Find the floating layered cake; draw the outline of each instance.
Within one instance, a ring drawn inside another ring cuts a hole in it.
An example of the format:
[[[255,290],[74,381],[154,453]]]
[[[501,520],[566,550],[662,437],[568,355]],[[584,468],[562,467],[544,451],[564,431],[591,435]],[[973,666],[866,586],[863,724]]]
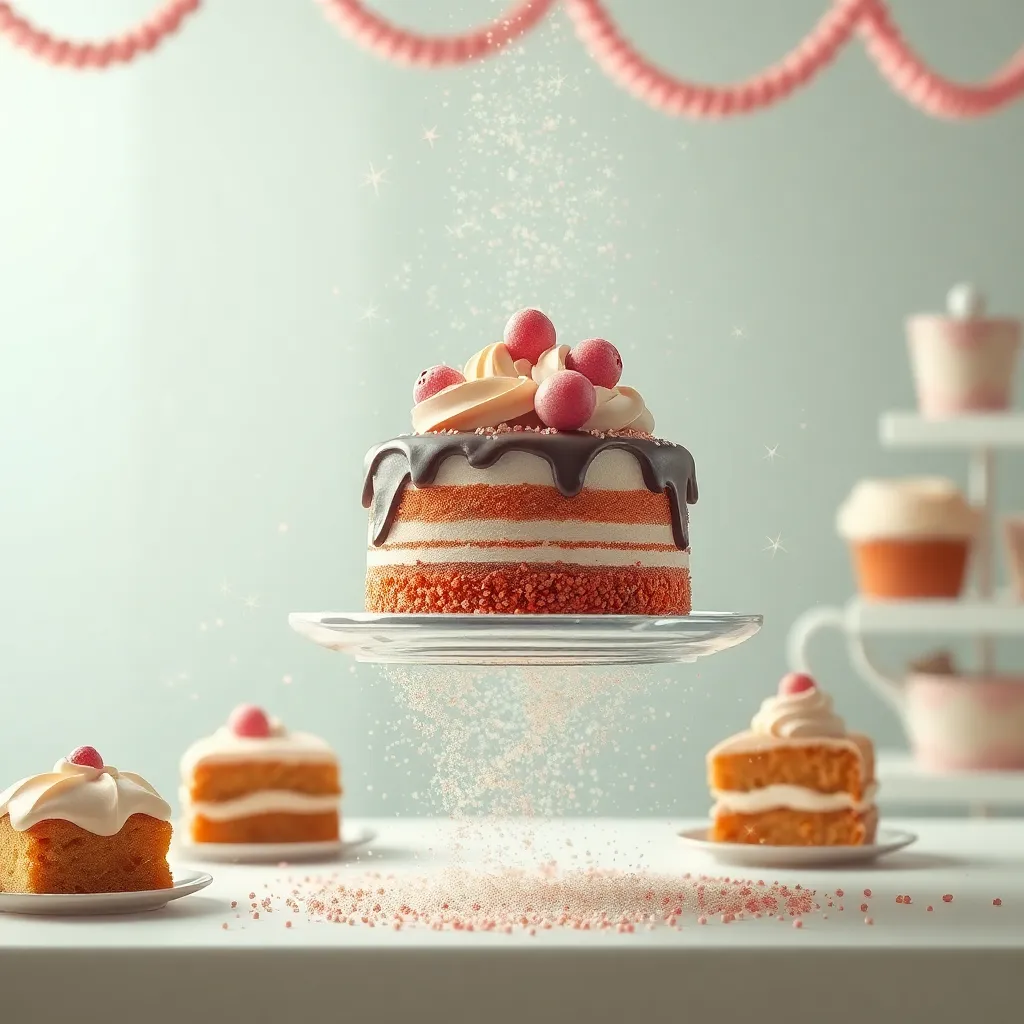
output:
[[[747,730],[723,741],[708,753],[708,774],[713,800],[711,839],[723,842],[792,846],[860,845],[873,842],[877,825],[873,743],[865,736],[847,732],[843,720],[834,713],[831,699],[806,675],[790,674],[780,682],[778,694],[766,699]]]
[[[0,794],[0,892],[67,894],[159,890],[173,885],[167,857],[172,832],[170,807],[143,777],[106,765],[94,747],[80,747],[55,765],[53,771],[22,779]]]
[[[689,505],[698,500],[693,458],[683,446],[653,437],[654,420],[637,390],[619,384],[623,364],[616,348],[604,339],[588,339],[572,347],[558,344],[551,320],[537,310],[521,310],[506,325],[504,340],[477,352],[461,370],[439,365],[423,371],[414,389],[413,433],[382,443],[367,454],[363,503],[370,511],[366,585],[366,610],[397,613],[523,613],[685,615],[691,611]]]
[[[324,842],[339,840],[340,771],[337,758],[325,740],[307,733],[290,732],[255,706],[244,705],[234,710],[226,725],[192,745],[183,756],[181,764],[182,783],[181,804],[190,840],[197,844]]]

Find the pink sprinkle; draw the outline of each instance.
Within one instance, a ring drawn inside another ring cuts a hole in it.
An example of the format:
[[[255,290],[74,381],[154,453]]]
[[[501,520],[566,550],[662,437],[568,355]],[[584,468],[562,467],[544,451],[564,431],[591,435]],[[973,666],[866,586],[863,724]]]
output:
[[[253,920],[258,920],[260,916],[260,915],[258,911],[253,911],[251,915],[251,916]]]
[[[697,920],[698,925],[707,925],[707,917],[703,915],[700,915]]]
[[[867,903],[861,903],[860,908],[861,912],[866,912],[869,908]]]
[[[292,922],[290,921],[286,921],[285,924],[285,928],[291,928],[292,926]]]
[[[223,922],[221,928],[222,926],[222,930],[228,930],[229,926],[227,922]]]
[[[803,923],[801,919],[798,918],[793,921],[793,927],[796,929],[800,929],[803,927]]]
[[[867,888],[863,890],[863,895],[868,898],[871,898],[872,894],[872,890],[868,888]]]
[[[953,901],[953,894],[945,894],[941,897],[944,903],[949,903]]]
[[[896,898],[896,904],[900,904],[904,903],[904,899],[903,895],[897,895]]]
[[[835,895],[839,897],[843,897],[845,894],[843,889],[838,887],[835,891]]]
[[[932,905],[928,905],[926,909],[927,912],[933,912],[933,908],[934,909]]]
[[[237,906],[237,901],[232,900],[230,905],[232,909],[236,908]]]
[[[998,907],[1002,905],[1002,901],[1001,898],[996,898],[992,900],[992,905]]]
[[[255,892],[250,892],[248,898],[251,900],[255,899],[256,895]]]
[[[874,923],[873,918],[871,917],[866,917],[863,922],[867,925],[873,925]]]

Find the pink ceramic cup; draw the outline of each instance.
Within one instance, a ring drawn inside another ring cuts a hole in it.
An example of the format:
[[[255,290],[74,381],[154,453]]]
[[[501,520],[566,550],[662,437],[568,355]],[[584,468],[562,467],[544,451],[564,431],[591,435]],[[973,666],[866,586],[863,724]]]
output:
[[[907,677],[902,700],[904,721],[916,760],[921,767],[934,771],[1001,770],[1024,770],[1024,676],[968,676],[916,672]]]
[[[1006,410],[1012,403],[1012,382],[1021,336],[1020,320],[985,317],[983,299],[971,286],[958,286],[949,294],[947,315],[916,315],[907,320],[908,344],[920,412],[928,418],[944,418],[970,413],[979,413]]]

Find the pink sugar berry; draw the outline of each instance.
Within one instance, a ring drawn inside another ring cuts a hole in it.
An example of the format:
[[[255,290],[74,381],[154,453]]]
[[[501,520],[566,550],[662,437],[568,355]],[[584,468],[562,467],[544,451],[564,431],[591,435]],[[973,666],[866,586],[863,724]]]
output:
[[[254,738],[265,738],[270,736],[270,722],[264,711],[258,707],[251,705],[240,705],[234,709],[229,717],[228,724],[232,732],[239,737]]]
[[[565,431],[578,430],[590,419],[596,407],[596,392],[592,383],[578,371],[564,370],[556,372],[542,382],[537,390],[534,401],[536,414],[546,426]]]
[[[458,370],[442,364],[438,364],[422,371],[414,386],[413,395],[414,403],[418,404],[452,385],[465,382],[465,376]]]
[[[578,371],[588,378],[595,386],[614,388],[620,379],[623,367],[620,355],[615,346],[602,338],[591,338],[583,341],[574,346],[567,355],[565,364],[567,369]]]
[[[556,330],[550,319],[543,313],[536,309],[526,308],[518,311],[511,316],[504,329],[503,339],[513,360],[526,358],[534,366],[542,353],[556,345]]]
[[[806,674],[800,673],[790,673],[783,677],[779,684],[778,691],[779,695],[784,696],[788,696],[797,695],[815,689],[816,685],[812,677]]]
[[[105,766],[103,760],[97,749],[91,746],[80,746],[70,753],[66,758],[67,761],[73,764],[92,767],[96,769],[101,769]]]

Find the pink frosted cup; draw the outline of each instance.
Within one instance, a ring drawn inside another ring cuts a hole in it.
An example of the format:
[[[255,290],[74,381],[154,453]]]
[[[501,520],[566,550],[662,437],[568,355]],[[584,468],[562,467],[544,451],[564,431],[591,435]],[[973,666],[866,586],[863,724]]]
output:
[[[984,315],[983,299],[971,286],[961,285],[949,292],[947,315],[921,314],[907,320],[907,334],[919,408],[923,415],[930,418],[945,418],[963,414],[1004,410],[1012,404],[1012,382],[1021,336],[1021,321],[1008,318],[989,318]]]

